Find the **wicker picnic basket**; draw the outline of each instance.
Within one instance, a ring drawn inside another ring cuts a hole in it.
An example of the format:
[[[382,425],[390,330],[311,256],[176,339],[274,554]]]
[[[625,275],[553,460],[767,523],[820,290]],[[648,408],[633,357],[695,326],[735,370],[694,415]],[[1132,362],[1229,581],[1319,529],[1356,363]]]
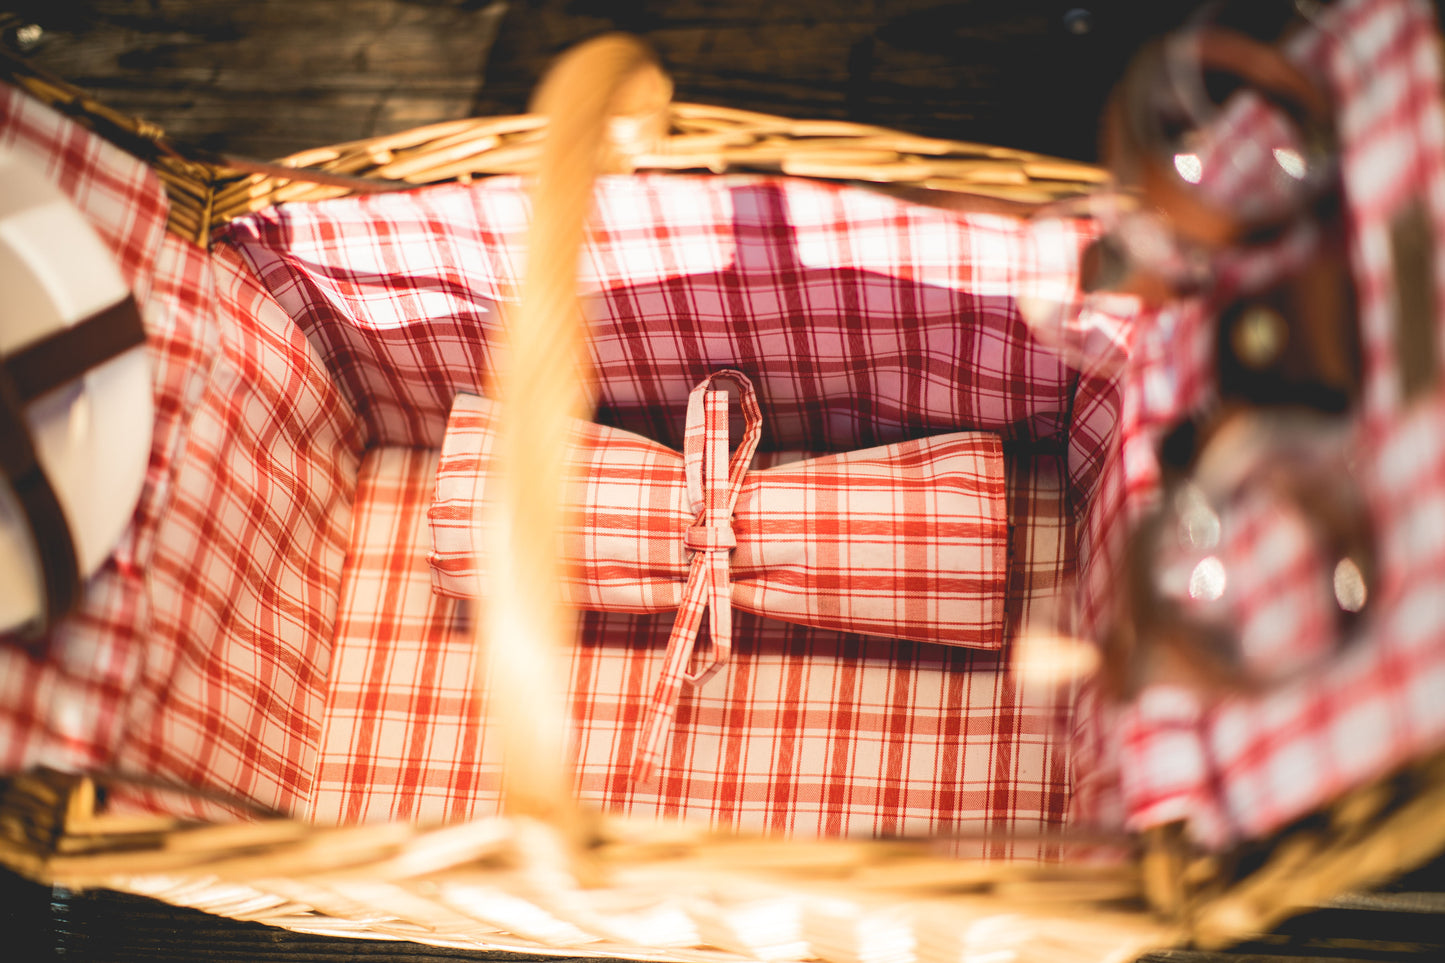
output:
[[[492,655],[492,722],[506,737],[505,817],[444,824],[400,822],[324,827],[277,816],[232,798],[198,800],[242,820],[218,824],[170,815],[107,812],[100,800],[131,789],[175,800],[184,787],[103,773],[77,775],[40,771],[9,778],[0,797],[0,863],[33,879],[74,888],[109,888],[298,931],[548,955],[674,960],[804,959],[1128,960],[1147,949],[1187,943],[1213,948],[1266,930],[1279,920],[1342,892],[1384,882],[1445,848],[1445,756],[1420,758],[1268,837],[1224,852],[1200,851],[1174,826],[1140,835],[1105,832],[960,832],[948,837],[874,840],[778,839],[591,813],[573,801],[565,728],[537,717],[566,715],[546,654],[571,636],[569,618],[547,605],[556,563],[540,533],[559,530],[560,444],[516,444],[510,451],[512,530],[533,534],[508,545],[515,610],[488,617],[513,626],[543,658],[518,665]],[[856,124],[800,121],[669,101],[667,82],[634,41],[607,37],[571,53],[545,82],[537,114],[456,122],[308,152],[269,165],[201,155],[18,61],[5,61],[6,77],[24,91],[145,160],[162,180],[169,202],[168,229],[204,247],[223,224],[273,206],[509,173],[539,171],[530,250],[578,251],[592,182],[598,172],[648,170],[754,171],[872,183],[916,201],[1010,217],[1089,192],[1107,179],[1098,168],[1001,148],[920,138]],[[534,261],[512,326],[511,373],[500,376],[499,393],[514,401],[508,438],[562,439],[588,403],[574,372],[584,344],[569,256]],[[1022,841],[1044,861],[961,858],[968,848],[1007,852]]]

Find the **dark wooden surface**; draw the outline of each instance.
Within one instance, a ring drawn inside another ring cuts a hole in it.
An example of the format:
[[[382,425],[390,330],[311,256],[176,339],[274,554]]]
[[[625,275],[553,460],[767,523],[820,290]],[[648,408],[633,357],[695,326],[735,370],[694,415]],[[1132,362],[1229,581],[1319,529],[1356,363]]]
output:
[[[676,80],[678,98],[809,118],[851,119],[931,135],[990,142],[1095,160],[1098,120],[1105,99],[1139,45],[1185,20],[1204,0],[484,0],[0,0],[12,40],[17,26],[37,26],[23,45],[36,62],[92,91],[117,108],[153,120],[176,136],[206,146],[265,158],[454,118],[523,111],[540,73],[556,54],[584,38],[612,29],[637,33],[650,42]],[[1256,0],[1263,7],[1286,0]]]
[[[253,923],[237,922],[136,897],[106,892],[73,893],[36,886],[0,869],[0,959],[12,962],[62,960],[74,963],[303,963],[371,963],[384,960],[405,963],[439,963],[462,960],[520,962],[556,958],[453,950],[400,942],[341,939],[293,933]],[[1365,897],[1289,921],[1268,938],[1221,953],[1180,950],[1148,955],[1139,963],[1387,963],[1421,963],[1445,960],[1445,863],[1437,863],[1375,896]]]
[[[521,112],[544,65],[568,45],[608,29],[636,32],[652,43],[677,82],[678,98],[812,118],[853,119],[936,136],[980,140],[1088,159],[1094,156],[1098,115],[1106,94],[1141,41],[1179,22],[1200,0],[1095,0],[892,0],[512,0],[4,0],[17,25],[38,25],[23,42],[36,62],[92,91],[117,108],[159,123],[174,135],[213,148],[267,157],[462,116]]]
[[[36,63],[92,92],[112,107],[162,125],[172,136],[208,147],[268,158],[315,146],[378,135],[472,114],[490,49],[506,7],[502,2],[377,0],[0,0],[0,8],[16,15],[9,37],[14,45],[17,26],[39,25],[40,34],[22,33],[19,45]]]
[[[1107,93],[1140,43],[1179,22],[1198,0],[1156,0],[1152,3],[1009,0],[878,2],[871,0],[730,0],[719,4],[702,0],[543,0],[514,6],[495,47],[478,105],[485,112],[506,112],[523,106],[535,76],[556,52],[592,33],[613,29],[638,33],[653,45],[676,81],[678,98],[795,116],[849,119],[931,135],[991,142],[1087,159],[1094,156],[1098,115]]]

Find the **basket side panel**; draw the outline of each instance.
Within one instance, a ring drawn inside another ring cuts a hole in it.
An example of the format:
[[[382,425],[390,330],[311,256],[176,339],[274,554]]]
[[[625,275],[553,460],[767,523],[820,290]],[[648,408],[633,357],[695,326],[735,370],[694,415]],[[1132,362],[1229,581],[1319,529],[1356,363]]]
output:
[[[87,768],[105,762],[123,737],[125,702],[147,656],[144,569],[152,552],[155,530],[166,501],[166,467],[175,454],[183,421],[173,405],[188,380],[177,359],[204,350],[189,327],[178,324],[153,280],[158,262],[164,259],[166,199],[158,181],[143,164],[14,88],[0,83],[0,149],[13,152],[37,168],[71,198],[111,252],[140,306],[150,344],[158,413],[147,472],[134,523],[119,545],[111,561],[91,580],[82,614],[56,629],[46,659],[36,661],[16,646],[0,646],[0,770],[13,771],[45,764],[62,768]]]
[[[764,449],[844,450],[958,429],[990,430],[1030,446],[1062,446],[1075,375],[1058,355],[1032,337],[1014,302],[1032,257],[1025,232],[1011,219],[922,208],[860,190],[800,180],[643,175],[600,180],[591,237],[578,266],[600,383],[600,417],[671,445],[681,442],[682,401],[697,382],[720,366],[740,367],[758,384],[765,410]],[[485,384],[491,361],[486,347],[520,275],[528,206],[516,179],[498,177],[485,183],[275,208],[229,224],[222,237],[241,251],[270,291],[312,338],[379,444],[438,446],[453,394]]]
[[[176,466],[170,505],[159,530],[150,580],[153,646],[175,653],[169,666],[157,659],[146,679],[148,698],[134,700],[127,739],[116,760],[119,766],[288,811],[309,795],[310,761],[316,742],[360,448],[357,420],[299,330],[235,257],[223,251],[203,256],[197,289],[218,335],[218,351],[195,402],[183,452]]]

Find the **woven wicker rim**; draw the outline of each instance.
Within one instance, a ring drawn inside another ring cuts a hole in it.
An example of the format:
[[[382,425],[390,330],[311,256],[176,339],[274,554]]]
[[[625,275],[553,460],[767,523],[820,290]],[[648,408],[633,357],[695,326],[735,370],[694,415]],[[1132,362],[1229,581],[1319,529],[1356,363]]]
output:
[[[170,227],[174,232],[206,245],[214,228],[245,214],[290,201],[311,201],[497,175],[529,173],[536,168],[547,121],[537,114],[458,119],[373,138],[306,150],[270,163],[216,155],[170,140],[159,126],[113,111],[78,88],[0,50],[0,75],[149,161],[171,198]],[[918,198],[1016,214],[1094,190],[1109,178],[1098,166],[994,145],[917,136],[877,126],[830,120],[801,120],[717,106],[672,102],[658,136],[640,139],[624,122],[613,129],[613,151],[606,169],[612,172],[657,171],[709,173],[763,173],[858,182],[909,190]]]

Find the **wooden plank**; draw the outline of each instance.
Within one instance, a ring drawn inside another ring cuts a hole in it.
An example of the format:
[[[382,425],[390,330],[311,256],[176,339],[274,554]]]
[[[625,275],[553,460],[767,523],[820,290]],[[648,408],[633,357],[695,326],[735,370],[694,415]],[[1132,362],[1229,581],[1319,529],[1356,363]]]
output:
[[[678,98],[765,112],[876,123],[930,136],[991,142],[1087,160],[1096,157],[1096,129],[1105,96],[1141,41],[1178,23],[1196,0],[1171,0],[1121,9],[1093,3],[1092,31],[1081,36],[1068,30],[1063,15],[1074,5],[1025,0],[971,0],[967,3],[924,0],[885,5],[866,0],[802,0],[786,3],[734,0],[725,3],[617,4],[571,0],[542,0],[511,9],[490,62],[478,105],[484,112],[521,110],[540,71],[559,50],[591,34],[610,29],[632,30],[651,42],[675,80]]]
[[[483,79],[483,69],[506,5],[500,2],[375,0],[252,0],[243,4],[217,0],[84,0],[71,4],[26,4],[45,32],[31,55],[40,65],[84,87],[115,108],[160,123],[171,135],[215,149],[262,157],[279,156],[324,143],[361,139],[470,115]]]
[[[16,5],[47,29],[34,54],[43,65],[76,81],[122,110],[141,114],[185,138],[253,155],[277,156],[331,141],[356,139],[461,116],[522,112],[540,75],[559,51],[606,29],[632,31],[653,45],[676,81],[678,98],[806,118],[845,119],[894,127],[929,136],[982,141],[1092,160],[1103,99],[1141,40],[1176,23],[1198,0],[1160,0],[1124,15],[1095,4],[1090,33],[1077,35],[1064,24],[1065,5],[1037,0],[914,0],[881,6],[873,0],[738,0],[668,3],[545,0],[507,5],[500,0],[259,0],[77,0],[63,5],[30,0]]]

